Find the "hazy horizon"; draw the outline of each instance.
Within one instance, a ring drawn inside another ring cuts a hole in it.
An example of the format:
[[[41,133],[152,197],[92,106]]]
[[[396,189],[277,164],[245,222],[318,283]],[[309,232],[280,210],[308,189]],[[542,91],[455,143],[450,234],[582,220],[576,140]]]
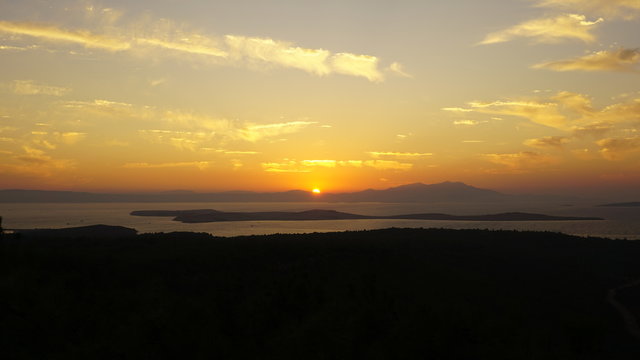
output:
[[[26,189],[103,192],[153,192],[183,189],[197,192],[242,191],[271,192],[296,189],[338,193],[387,188],[418,182],[429,184],[454,181],[511,194],[557,194],[619,198],[640,197],[640,87],[640,53],[636,36],[640,31],[640,2],[619,0],[427,1],[374,2],[361,0],[329,1],[122,1],[63,0],[54,2],[0,0],[0,151],[0,189]]]

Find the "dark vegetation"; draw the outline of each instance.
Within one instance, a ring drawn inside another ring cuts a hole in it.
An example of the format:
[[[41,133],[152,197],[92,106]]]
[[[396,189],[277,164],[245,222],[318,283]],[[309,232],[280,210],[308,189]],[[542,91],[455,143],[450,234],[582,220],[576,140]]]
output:
[[[603,220],[602,218],[592,217],[580,217],[554,216],[539,214],[515,212],[483,215],[453,215],[437,213],[410,214],[382,216],[370,216],[341,212],[333,210],[310,210],[298,212],[226,212],[209,209],[199,209],[195,210],[137,210],[129,213],[134,216],[174,217],[174,221],[186,223],[222,222],[227,221],[262,221],[266,220],[275,221],[322,220],[374,219],[396,219],[429,220],[472,221],[557,221],[580,220]]]
[[[557,233],[434,229],[388,229],[372,231],[221,238],[199,233],[148,234],[105,237],[63,234],[43,239],[44,233],[5,235],[0,252],[0,347],[4,359],[128,358],[133,359],[192,358],[213,359],[352,359],[639,359],[640,345],[627,333],[620,317],[605,301],[607,290],[640,277],[640,242],[573,237]],[[636,287],[621,290],[622,302],[637,310],[639,297]]]

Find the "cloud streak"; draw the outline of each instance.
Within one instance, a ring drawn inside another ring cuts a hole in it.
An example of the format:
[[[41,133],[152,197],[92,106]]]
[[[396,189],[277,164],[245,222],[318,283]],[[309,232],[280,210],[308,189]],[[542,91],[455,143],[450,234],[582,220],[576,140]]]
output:
[[[640,51],[637,49],[631,49],[619,48],[621,49],[610,51],[599,51],[585,56],[564,60],[553,61],[534,65],[533,68],[540,69],[547,69],[557,71],[605,71],[628,72],[639,72],[638,65],[640,62]]]
[[[631,154],[640,152],[640,137],[631,137],[627,138],[607,138],[597,141],[597,143],[601,148],[600,152],[604,158],[613,161],[622,160]]]
[[[479,44],[482,45],[493,44],[511,41],[517,38],[529,38],[541,43],[558,43],[567,40],[580,40],[587,43],[595,41],[595,37],[591,32],[598,24],[604,21],[602,18],[592,21],[587,20],[585,16],[576,14],[564,14],[549,18],[542,18],[530,20],[503,30],[488,34]]]
[[[429,157],[433,155],[432,153],[418,153],[398,152],[368,152],[368,154],[375,158],[391,157],[403,159],[412,159]]]
[[[468,102],[468,108],[442,108],[446,111],[460,112],[461,109],[465,112],[474,112],[494,115],[513,116],[527,119],[534,123],[569,132],[571,131],[584,132],[607,130],[609,126],[629,122],[637,121],[640,110],[640,99],[635,99],[625,102],[613,104],[600,109],[594,107],[590,98],[582,94],[564,91],[547,98],[531,98],[488,101],[478,101]]]
[[[269,38],[251,37],[237,35],[209,36],[194,32],[181,31],[168,20],[139,24],[135,26],[115,26],[116,18],[97,31],[85,29],[67,29],[56,25],[24,22],[0,21],[0,32],[16,36],[26,36],[50,42],[76,44],[92,49],[98,49],[113,52],[122,52],[126,51],[142,55],[152,49],[168,50],[176,54],[195,55],[214,60],[216,64],[235,66],[243,64],[251,69],[257,66],[290,68],[301,70],[317,76],[324,76],[338,74],[364,78],[372,82],[384,82],[384,75],[380,68],[380,59],[375,56],[344,52],[336,53],[324,49],[299,47],[289,42]],[[394,61],[389,68],[392,73],[402,76],[410,76],[402,70],[402,65]],[[5,47],[11,49],[20,47]]]
[[[620,17],[630,19],[636,17],[640,12],[640,2],[636,0],[543,0],[538,2],[538,6],[543,7],[558,8],[563,10],[576,11],[583,13],[591,13],[599,15],[597,16]]]
[[[67,30],[56,26],[24,22],[18,22],[0,21],[0,32],[16,35],[26,35],[44,40],[73,43],[82,45],[89,48],[96,48],[111,51],[123,51],[131,48],[131,43],[123,40],[101,35],[95,34],[87,30]]]
[[[203,170],[209,168],[212,163],[208,161],[195,161],[191,162],[184,162],[162,163],[148,163],[144,162],[134,163],[127,163],[123,165],[123,168],[132,169],[150,169],[173,168],[198,168],[199,170]]]
[[[71,91],[71,89],[62,87],[53,86],[49,85],[39,84],[31,80],[15,80],[12,85],[12,89],[15,94],[22,95],[38,95],[63,96]]]
[[[385,171],[389,170],[398,171],[406,171],[413,168],[413,164],[409,163],[404,163],[393,160],[330,160],[324,159],[322,160],[303,160],[299,161],[293,160],[287,160],[283,162],[268,162],[262,163],[263,170],[267,172],[280,173],[311,173],[314,169],[331,168],[368,168]]]

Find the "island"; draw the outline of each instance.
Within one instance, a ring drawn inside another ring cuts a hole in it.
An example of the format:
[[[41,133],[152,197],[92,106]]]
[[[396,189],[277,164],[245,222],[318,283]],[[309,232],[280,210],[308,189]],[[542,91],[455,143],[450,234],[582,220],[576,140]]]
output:
[[[132,211],[129,215],[138,216],[163,217],[173,217],[174,221],[186,223],[225,222],[236,221],[298,221],[321,220],[348,220],[371,219],[422,220],[461,221],[552,221],[593,220],[604,220],[603,218],[595,217],[557,216],[529,213],[515,212],[481,215],[454,215],[438,213],[404,214],[400,215],[378,216],[361,215],[331,210],[323,210],[317,209],[298,212],[227,212],[210,209],[199,209],[195,210],[142,210]]]
[[[640,207],[640,202],[625,202],[621,203],[614,203],[599,205],[601,207]]]

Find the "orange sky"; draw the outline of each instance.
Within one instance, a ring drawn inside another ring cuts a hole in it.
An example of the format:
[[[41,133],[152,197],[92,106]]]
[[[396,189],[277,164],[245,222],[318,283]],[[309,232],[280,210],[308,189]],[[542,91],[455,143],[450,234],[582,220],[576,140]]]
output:
[[[333,192],[388,187],[415,182],[462,181],[476,186],[512,192],[614,192],[640,195],[640,52],[635,48],[640,27],[640,1],[607,0],[453,1],[442,2],[300,1],[94,1],[61,1],[53,3],[31,0],[0,2],[0,168],[0,188],[15,188],[102,191],[147,191],[185,189],[197,191],[319,189]]]

